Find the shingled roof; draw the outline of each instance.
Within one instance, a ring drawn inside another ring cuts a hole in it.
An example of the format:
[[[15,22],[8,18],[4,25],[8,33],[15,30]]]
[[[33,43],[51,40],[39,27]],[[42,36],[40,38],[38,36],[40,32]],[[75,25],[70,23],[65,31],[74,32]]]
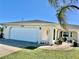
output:
[[[75,29],[79,29],[79,25],[76,25],[70,24],[69,23],[68,28]]]
[[[41,20],[30,20],[26,21],[22,21],[10,22],[6,22],[9,23],[52,23],[52,22]]]
[[[47,23],[56,24],[57,26],[57,23],[47,21],[41,20],[29,20],[27,21],[20,21],[12,22],[0,23],[3,25],[11,24],[20,23]],[[79,25],[68,24],[68,28],[75,29],[79,29]]]

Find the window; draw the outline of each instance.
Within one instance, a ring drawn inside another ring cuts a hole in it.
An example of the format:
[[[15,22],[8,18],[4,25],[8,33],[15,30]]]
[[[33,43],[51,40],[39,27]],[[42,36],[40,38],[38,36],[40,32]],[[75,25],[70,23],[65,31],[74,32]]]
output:
[[[4,27],[7,28],[7,26]]]
[[[54,28],[53,36],[53,40],[55,40],[55,30]]]
[[[69,35],[69,33],[68,32],[64,32],[63,35],[64,37],[68,37]]]
[[[38,28],[41,30],[41,27]]]
[[[70,34],[70,37],[72,37],[72,31]]]
[[[60,37],[62,37],[62,32],[63,34],[62,30],[60,33]]]

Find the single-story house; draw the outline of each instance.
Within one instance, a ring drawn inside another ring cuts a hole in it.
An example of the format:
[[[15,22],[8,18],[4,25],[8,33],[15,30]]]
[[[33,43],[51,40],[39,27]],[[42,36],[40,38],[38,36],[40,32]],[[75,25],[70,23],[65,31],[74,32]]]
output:
[[[73,25],[69,24],[68,26],[68,30],[70,31],[65,31],[58,23],[48,22],[50,21],[36,20],[31,20],[27,21],[23,21],[9,22],[1,24],[5,27],[4,28],[3,34],[5,34],[2,36],[6,39],[11,39],[25,41],[33,42],[37,42],[38,44],[41,43],[50,44],[54,44],[54,41],[60,37],[67,37],[67,40],[73,39],[77,40],[78,43],[79,41],[79,25]]]

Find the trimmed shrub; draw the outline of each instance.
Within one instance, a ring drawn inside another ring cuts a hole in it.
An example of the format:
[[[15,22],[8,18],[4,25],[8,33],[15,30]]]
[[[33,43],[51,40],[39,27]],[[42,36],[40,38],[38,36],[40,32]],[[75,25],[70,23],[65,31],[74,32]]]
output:
[[[38,48],[35,46],[27,46],[29,47],[25,47],[23,48],[30,49],[32,50]]]
[[[63,40],[62,36],[61,38],[58,38],[55,43],[55,44],[59,45],[62,44]]]
[[[74,39],[73,42],[73,47],[77,47],[78,45],[77,40]]]

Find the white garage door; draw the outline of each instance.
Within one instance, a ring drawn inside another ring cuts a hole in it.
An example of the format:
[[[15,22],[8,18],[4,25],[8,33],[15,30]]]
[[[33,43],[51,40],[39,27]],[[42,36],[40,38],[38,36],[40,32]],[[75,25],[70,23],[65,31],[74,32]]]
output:
[[[36,41],[40,40],[40,32],[39,28],[26,28],[28,27],[24,28],[20,27],[22,28],[12,28],[10,34],[10,39],[20,40],[33,42],[38,42]]]

